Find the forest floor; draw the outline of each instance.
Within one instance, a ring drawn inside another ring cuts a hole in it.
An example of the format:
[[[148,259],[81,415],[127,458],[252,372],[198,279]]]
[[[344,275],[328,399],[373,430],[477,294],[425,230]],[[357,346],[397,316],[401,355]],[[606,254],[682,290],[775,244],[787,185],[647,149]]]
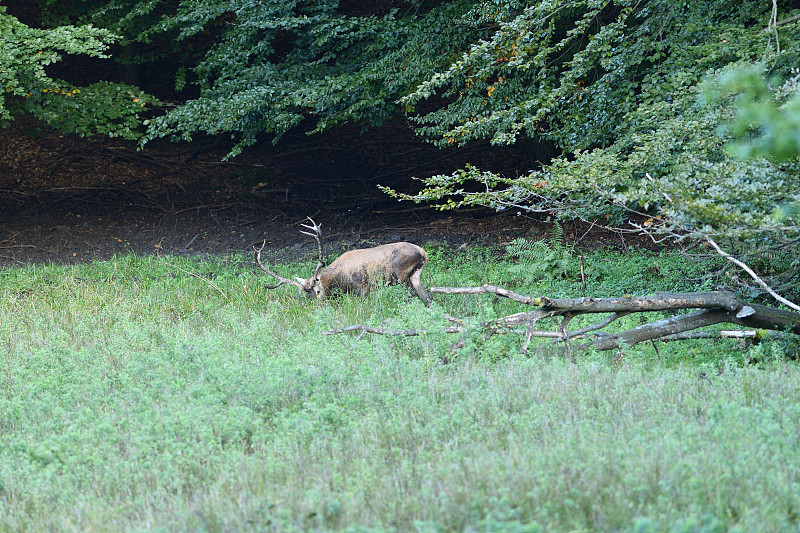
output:
[[[266,239],[268,248],[291,260],[314,255],[313,241],[299,233],[299,224],[309,215],[322,224],[327,244],[337,244],[333,249],[361,247],[404,239],[424,246],[429,243],[498,245],[520,236],[545,237],[551,224],[514,213],[496,213],[483,209],[440,212],[421,205],[393,200],[376,188],[379,183],[407,191],[416,186],[411,177],[449,171],[471,161],[505,172],[524,167],[528,156],[521,150],[492,151],[480,146],[444,153],[417,140],[406,128],[398,127],[367,136],[352,135],[300,136],[284,140],[279,146],[247,152],[230,162],[222,161],[226,147],[207,139],[188,144],[152,143],[139,152],[131,142],[100,138],[91,140],[62,136],[30,120],[19,120],[0,132],[0,267],[50,263],[65,264],[109,258],[119,254],[214,255],[244,252]],[[649,246],[645,239],[623,236],[591,224],[574,223],[564,226],[567,242],[590,247],[600,244]]]

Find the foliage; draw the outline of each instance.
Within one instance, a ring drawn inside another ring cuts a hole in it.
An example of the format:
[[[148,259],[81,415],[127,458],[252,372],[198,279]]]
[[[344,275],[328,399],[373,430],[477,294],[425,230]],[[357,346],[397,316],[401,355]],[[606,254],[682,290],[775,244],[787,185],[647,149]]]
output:
[[[118,59],[144,65],[167,56],[174,57],[176,86],[191,84],[200,94],[150,121],[147,138],[170,135],[190,140],[196,132],[231,134],[237,142],[232,156],[266,132],[276,139],[299,124],[316,132],[345,122],[369,126],[408,112],[420,125],[419,131],[442,146],[486,138],[500,144],[511,143],[520,135],[551,141],[567,154],[611,145],[631,131],[647,126],[647,113],[660,112],[656,104],[678,100],[708,72],[737,61],[766,58],[774,62],[777,75],[798,60],[791,24],[779,27],[784,52],[763,54],[773,35],[759,31],[769,16],[766,3],[713,0],[673,2],[669,0],[621,1],[574,0],[554,2],[456,0],[452,2],[392,1],[360,6],[329,0],[302,2],[278,0],[188,1],[94,0],[78,4],[39,0],[49,24],[90,20],[121,35],[125,53]]]
[[[6,8],[0,5],[0,126],[17,114],[27,111],[60,131],[83,135],[99,133],[133,139],[140,137],[141,114],[145,105],[152,100],[138,89],[120,84],[98,83],[83,88],[47,76],[46,67],[61,60],[63,54],[83,54],[93,57],[106,58],[107,49],[118,37],[109,30],[90,25],[76,26],[67,25],[47,30],[30,28],[6,13]]]
[[[721,81],[720,86],[707,89],[706,96],[713,101],[726,92],[739,93],[736,100],[737,114],[727,127],[735,141],[728,145],[728,149],[741,160],[764,158],[780,161],[793,161],[787,168],[786,182],[796,190],[793,196],[772,196],[776,205],[770,213],[776,229],[784,233],[783,238],[796,237],[800,223],[800,136],[800,69],[792,69],[792,77],[783,84],[779,84],[775,81],[768,85],[761,70],[752,68],[730,71]],[[763,271],[769,272],[778,278],[777,283],[791,294],[800,294],[800,258],[796,244],[786,247],[758,249],[756,259],[766,259]]]
[[[414,102],[441,88],[446,96],[461,95],[448,105],[418,119],[431,124],[422,129],[448,143],[488,137],[497,143],[512,142],[523,130],[530,136],[555,142],[566,154],[543,169],[518,178],[506,178],[468,168],[451,176],[436,176],[425,181],[426,188],[413,199],[444,202],[444,208],[478,204],[504,208],[515,207],[550,208],[546,200],[559,200],[569,216],[602,214],[610,201],[637,208],[660,211],[691,229],[747,231],[769,225],[763,188],[769,188],[775,202],[790,199],[797,193],[790,177],[797,169],[765,162],[738,163],[725,155],[717,132],[734,113],[734,105],[701,106],[699,84],[705,76],[729,78],[731,70],[722,67],[762,56],[767,37],[755,30],[745,31],[765,15],[746,2],[662,2],[626,2],[606,26],[600,24],[611,16],[609,4],[598,2],[588,11],[577,10],[584,2],[569,2],[560,10],[543,1],[500,28],[492,41],[484,42],[404,99]],[[477,116],[467,103],[467,95],[481,96],[484,112]],[[514,84],[501,99],[489,87]],[[472,181],[487,185],[475,193],[463,186]],[[792,82],[783,87],[784,96],[796,91]],[[596,32],[587,29],[588,21],[595,21]],[[702,194],[715,185],[713,198]],[[580,19],[567,6],[584,14]],[[548,39],[534,40],[536,35],[547,35]],[[780,56],[781,64],[792,60]]]
[[[102,134],[112,137],[120,137],[130,140],[139,139],[142,135],[142,114],[148,104],[159,102],[136,87],[120,83],[114,83],[102,81],[83,87],[44,89],[42,98],[37,100],[29,99],[21,107],[63,133],[77,134],[82,137],[95,134]]]
[[[238,0],[228,3],[180,0],[174,8],[161,1],[120,0],[112,2],[92,2],[87,8],[93,21],[123,35],[130,48],[141,51],[134,61],[145,62],[155,59],[152,48],[170,50],[181,44],[176,80],[178,88],[192,82],[199,95],[149,122],[148,140],[158,136],[173,136],[188,140],[196,133],[231,134],[237,142],[230,156],[253,144],[265,132],[275,140],[298,124],[315,131],[346,123],[374,126],[399,115],[401,108],[395,101],[465,48],[473,37],[489,34],[471,23],[466,27],[458,23],[476,2],[463,0],[433,4],[417,0],[410,2],[385,2],[378,6],[340,6],[339,0],[304,2],[277,0]],[[77,15],[51,1],[41,0],[47,9],[73,18]]]
[[[797,524],[800,460],[796,451],[800,371],[796,363],[761,350],[759,365],[745,365],[741,350],[728,341],[665,345],[656,356],[651,346],[634,347],[616,368],[604,356],[590,355],[574,364],[543,350],[531,358],[515,357],[513,344],[499,357],[500,334],[473,347],[493,353],[465,352],[443,365],[452,339],[357,337],[321,338],[320,331],[354,321],[404,328],[441,321],[440,314],[483,313],[473,300],[441,299],[430,309],[398,287],[387,287],[364,299],[347,296],[323,302],[300,299],[293,290],[265,291],[248,258],[125,257],[79,266],[50,266],[0,270],[0,344],[3,348],[0,382],[0,527],[7,530],[118,531],[147,527],[158,530],[293,531],[644,531],[789,530]],[[669,287],[709,268],[678,256],[642,256],[606,252],[590,254],[586,262],[608,261],[615,266],[597,292],[627,287],[635,293]],[[430,283],[441,284],[479,272],[507,272],[509,261],[490,250],[457,251],[445,247],[431,254]],[[536,280],[542,289],[580,292],[577,280]],[[663,274],[650,276],[641,266],[659,261]],[[286,273],[314,266],[285,264]]]
[[[471,139],[488,138],[501,145],[514,141],[520,133],[553,141],[567,153],[608,145],[631,127],[627,120],[639,105],[671,100],[687,87],[697,83],[710,68],[719,68],[731,62],[760,55],[767,37],[743,29],[766,14],[751,4],[724,0],[692,2],[649,1],[593,2],[574,0],[566,2],[517,2],[518,15],[502,21],[490,40],[474,43],[469,52],[403,99],[414,103],[439,91],[452,98],[447,105],[417,119],[429,125],[423,130],[439,138],[442,144],[463,143]]]
[[[797,73],[792,71],[800,59],[800,40],[796,21],[778,27],[783,51],[775,51],[771,33],[761,31],[769,20],[766,3],[724,1],[652,2],[538,2],[501,24],[491,38],[473,44],[469,52],[419,86],[402,101],[410,105],[440,93],[446,104],[416,118],[433,141],[446,146],[483,138],[498,144],[514,142],[521,134],[554,143],[564,154],[521,176],[507,177],[469,166],[457,172],[423,179],[423,189],[412,195],[385,189],[396,197],[434,203],[440,210],[477,205],[618,222],[637,211],[649,218],[639,229],[661,237],[712,236],[738,249],[760,251],[788,245],[795,256],[797,248],[800,162],[797,157],[798,92]]]
[[[544,278],[550,280],[567,277],[575,273],[576,267],[578,262],[574,253],[574,246],[564,243],[563,229],[560,224],[555,223],[551,231],[549,243],[539,240],[531,240],[524,238],[517,238],[508,245],[507,250],[511,255],[518,258],[520,262],[509,267],[509,273],[522,277],[537,278]]]
[[[783,161],[795,159],[800,155],[800,68],[792,68],[792,77],[782,84],[775,80],[768,84],[762,67],[727,71],[720,81],[719,86],[710,86],[705,94],[712,102],[720,99],[723,91],[727,93],[739,93],[735,102],[736,115],[728,126],[733,137],[740,140],[729,145],[729,149],[740,159],[768,157]],[[754,130],[755,135],[749,135]]]

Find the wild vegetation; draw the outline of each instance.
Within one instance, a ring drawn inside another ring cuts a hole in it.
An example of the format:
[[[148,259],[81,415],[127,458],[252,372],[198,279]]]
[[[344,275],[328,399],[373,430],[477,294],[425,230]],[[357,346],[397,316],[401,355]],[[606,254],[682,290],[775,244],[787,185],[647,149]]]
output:
[[[512,301],[487,295],[436,295],[430,308],[398,286],[310,302],[284,287],[267,292],[246,255],[200,259],[128,256],[76,266],[32,266],[0,270],[0,531],[456,531],[475,532],[602,531],[649,532],[800,531],[800,373],[796,335],[765,342],[724,339],[626,345],[616,354],[589,349],[571,361],[557,344],[466,327],[454,335],[438,334],[458,316],[470,327],[522,310]],[[348,2],[337,0],[89,0],[78,2],[39,0],[41,27],[28,26],[0,5],[0,126],[25,113],[73,135],[105,134],[145,143],[161,137],[190,142],[200,134],[231,137],[229,156],[296,131],[310,134],[348,124],[367,129],[405,119],[428,141],[445,149],[479,141],[531,146],[530,167],[507,176],[469,165],[453,174],[423,176],[419,191],[384,189],[388,194],[445,209],[476,206],[621,225],[659,240],[701,243],[691,255],[590,251],[578,262],[570,243],[517,243],[509,251],[434,249],[422,279],[426,286],[500,285],[531,296],[601,297],[732,288],[745,297],[800,309],[800,36],[797,4],[788,0],[489,0]],[[87,84],[53,74],[77,55],[108,59],[110,79]],[[321,335],[348,324],[430,332],[415,336]],[[611,325],[620,330],[642,325],[641,315],[628,315]],[[271,265],[280,276],[314,269],[309,265]]]
[[[797,528],[800,506],[798,444],[800,383],[797,344],[766,343],[747,346],[731,340],[636,345],[615,365],[610,354],[589,352],[570,364],[559,349],[537,344],[523,357],[515,336],[469,334],[459,351],[449,352],[455,340],[446,334],[403,338],[342,336],[322,337],[321,332],[351,321],[403,329],[445,323],[444,312],[479,321],[514,309],[515,303],[488,296],[438,297],[430,309],[398,285],[372,292],[366,299],[346,294],[327,301],[301,299],[291,287],[268,291],[250,256],[196,259],[127,256],[80,266],[34,266],[0,271],[0,342],[3,352],[0,385],[0,531],[170,530],[245,531],[575,531],[789,531]],[[643,294],[667,288],[701,288],[720,259],[600,251],[586,256],[589,287],[599,295]],[[444,248],[431,251],[426,285],[492,278],[523,292],[543,291],[578,296],[584,290],[575,275],[533,279],[520,274],[518,262],[494,250],[454,251]],[[277,265],[283,274],[314,265]]]

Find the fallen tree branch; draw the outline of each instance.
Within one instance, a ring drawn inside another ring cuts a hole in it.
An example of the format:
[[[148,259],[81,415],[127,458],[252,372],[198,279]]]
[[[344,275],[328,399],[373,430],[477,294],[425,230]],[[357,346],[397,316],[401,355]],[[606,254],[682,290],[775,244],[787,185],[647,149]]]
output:
[[[342,328],[338,328],[326,331],[321,334],[325,336],[350,332],[354,331],[358,331],[375,334],[391,336],[419,336],[429,334],[430,330],[416,330],[412,329],[398,330],[392,330],[384,328],[377,328],[360,324],[355,324]],[[442,328],[441,332],[446,333],[455,333],[464,331],[464,327],[458,326]]]
[[[747,303],[728,291],[685,293],[661,293],[646,297],[594,298],[567,298],[531,297],[493,285],[485,285],[478,287],[432,287],[429,292],[449,294],[492,294],[538,308],[503,317],[470,327],[458,319],[445,314],[446,319],[460,325],[434,330],[394,330],[357,324],[324,332],[328,335],[357,331],[361,332],[359,338],[365,333],[396,336],[418,336],[436,332],[447,333],[465,332],[470,329],[482,329],[490,332],[523,333],[524,337],[521,352],[526,353],[533,337],[549,338],[566,344],[571,355],[573,349],[583,350],[592,347],[598,350],[622,349],[646,341],[671,341],[706,338],[751,338],[780,337],[783,333],[765,334],[764,330],[800,334],[800,313],[792,311]],[[685,309],[696,309],[691,312],[654,321],[616,333],[604,333],[599,331],[623,317],[635,312],[676,311]],[[567,328],[571,320],[579,314],[609,313],[609,315],[595,323],[570,331]],[[750,331],[694,331],[701,328],[721,323],[731,323],[746,327]],[[556,331],[534,329],[534,324],[542,318],[563,317]],[[573,346],[570,340],[583,340],[587,342]]]
[[[524,304],[538,306],[542,305],[541,299],[520,294],[494,285],[487,284],[479,287],[432,287],[428,292],[451,294],[470,294],[491,293],[501,297],[505,297]]]
[[[624,345],[632,346],[644,341],[653,340],[706,326],[728,321],[730,312],[722,310],[701,310],[692,313],[676,316],[646,324],[614,334],[596,333],[595,339],[583,345],[584,349],[592,346],[601,351],[619,348]]]
[[[718,339],[723,338],[760,340],[767,338],[777,338],[781,339],[786,337],[782,332],[776,331],[750,330],[721,330],[717,331],[697,331],[685,332],[660,338],[655,340],[662,342],[697,339]]]
[[[614,312],[607,317],[601,321],[597,323],[580,329],[570,333],[569,336],[571,338],[582,336],[583,334],[598,330],[603,328],[620,318],[627,316],[631,312]]]
[[[680,340],[685,332],[720,323],[730,323],[760,329],[787,330],[800,336],[800,316],[790,316],[798,314],[761,306],[754,306],[754,313],[745,317],[739,317],[730,311],[719,309],[705,309],[682,315],[676,316],[650,323],[615,334],[596,334],[596,338],[588,343],[584,347],[594,346],[597,350],[606,350],[618,348],[624,344],[631,346],[644,341],[675,337],[671,340]]]
[[[530,297],[496,286],[487,284],[479,287],[431,287],[429,291],[433,293],[456,294],[472,294],[489,293],[508,298],[518,302],[550,310],[567,310],[580,313],[615,312],[637,312],[719,307],[729,310],[739,310],[747,305],[732,293],[727,291],[700,292],[694,293],[660,293],[645,297],[596,298],[588,297],[562,299],[543,297]]]

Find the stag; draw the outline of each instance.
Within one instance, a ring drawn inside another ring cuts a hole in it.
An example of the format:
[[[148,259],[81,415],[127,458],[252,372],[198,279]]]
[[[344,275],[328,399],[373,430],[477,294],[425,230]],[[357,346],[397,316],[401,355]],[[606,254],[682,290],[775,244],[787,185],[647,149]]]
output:
[[[370,248],[347,251],[326,267],[323,257],[322,227],[307,216],[310,225],[301,224],[307,231],[300,232],[315,239],[318,250],[318,262],[313,275],[306,279],[296,277],[289,279],[279,276],[263,265],[261,257],[266,241],[257,249],[254,245],[255,259],[260,269],[280,281],[275,285],[266,288],[273,289],[285,284],[293,285],[299,288],[299,294],[308,297],[323,298],[337,291],[355,293],[362,296],[366,295],[374,284],[382,283],[386,285],[399,284],[410,285],[413,293],[429,306],[432,300],[431,296],[421,283],[421,273],[428,260],[427,252],[419,246],[406,242],[391,243]]]

